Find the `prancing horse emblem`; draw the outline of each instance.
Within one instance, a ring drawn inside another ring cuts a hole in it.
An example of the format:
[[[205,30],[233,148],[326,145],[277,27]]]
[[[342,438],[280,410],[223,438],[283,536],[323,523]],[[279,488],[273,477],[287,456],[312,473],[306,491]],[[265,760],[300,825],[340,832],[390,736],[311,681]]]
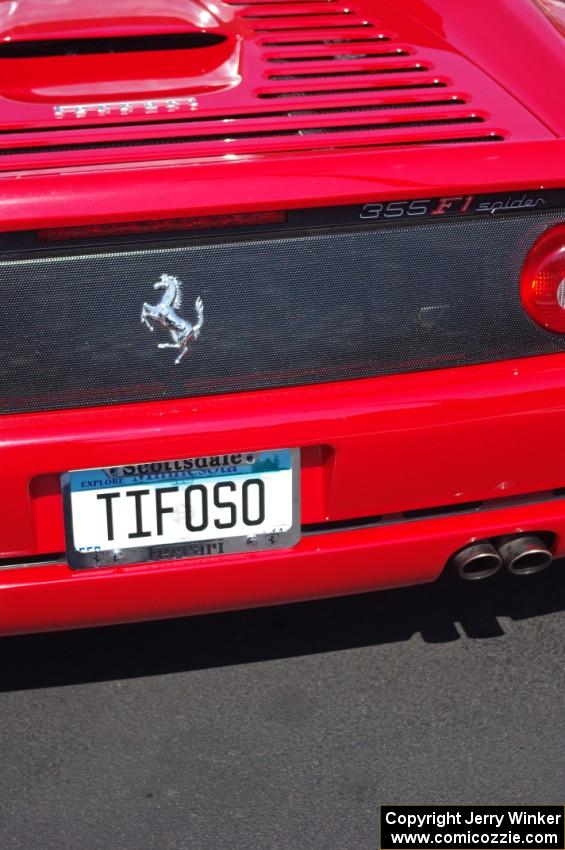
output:
[[[182,298],[181,290],[182,284],[176,277],[166,274],[162,274],[160,280],[153,285],[155,290],[165,290],[159,303],[155,305],[144,303],[142,307],[141,322],[147,326],[152,333],[155,329],[155,322],[170,331],[174,343],[159,343],[157,348],[162,349],[170,348],[178,349],[179,353],[174,364],[178,365],[187,352],[190,341],[197,339],[204,322],[204,306],[201,298],[197,297],[195,302],[196,322],[192,325],[175,311],[181,306]]]

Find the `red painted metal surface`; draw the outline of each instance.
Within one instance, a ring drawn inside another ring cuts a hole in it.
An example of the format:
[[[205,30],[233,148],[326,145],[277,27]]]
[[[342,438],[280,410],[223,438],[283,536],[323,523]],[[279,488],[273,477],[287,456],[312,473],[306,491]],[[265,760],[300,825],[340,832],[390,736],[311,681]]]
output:
[[[565,8],[560,0],[534,0],[550,21],[558,30],[561,35],[565,37]]]
[[[532,0],[478,0],[468,8],[442,0],[323,2],[191,2],[121,3],[122,12],[98,3],[60,3],[55,17],[48,5],[16,0],[11,18],[0,21],[0,215],[0,230],[7,231],[227,214],[396,199],[561,187],[565,186],[565,116],[561,91],[565,62],[561,32]],[[497,500],[565,487],[565,465],[559,453],[565,421],[565,360],[553,357],[252,394],[1,418],[0,564],[64,551],[59,475],[65,470],[206,454],[296,446],[302,448],[302,523],[313,524],[491,500],[493,510],[387,524],[305,537],[294,550],[76,573],[61,564],[0,570],[0,633],[80,626],[264,604],[434,580],[454,551],[475,538],[521,530],[545,530],[556,534],[556,553],[565,554],[565,510],[560,499],[509,507]],[[196,31],[224,34],[218,52],[185,57],[187,71],[179,76],[178,57],[131,52],[119,75],[102,53],[34,58],[2,56],[2,41],[128,37]],[[85,105],[84,117],[54,107]],[[70,67],[81,70],[72,89]],[[186,97],[177,107],[165,100]],[[125,97],[135,102],[123,111]]]
[[[565,138],[549,142],[517,143],[494,150],[488,146],[464,146],[382,151],[378,153],[357,152],[247,159],[191,164],[181,160],[145,166],[111,167],[0,174],[0,215],[4,231],[118,221],[131,221],[199,215],[360,203],[395,199],[562,187],[565,183]]]
[[[565,110],[562,99],[563,74],[565,45],[565,15],[562,2],[549,0],[477,0],[472,4],[454,3],[449,0],[403,0],[402,5],[406,12],[415,16],[485,71],[555,132],[562,136],[565,132]]]

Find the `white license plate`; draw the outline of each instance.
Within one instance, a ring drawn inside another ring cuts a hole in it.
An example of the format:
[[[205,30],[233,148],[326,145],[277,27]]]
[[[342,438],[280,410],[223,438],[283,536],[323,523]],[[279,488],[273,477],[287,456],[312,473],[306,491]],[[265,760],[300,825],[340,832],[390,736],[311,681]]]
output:
[[[62,475],[68,562],[74,568],[87,568],[253,551],[294,546],[300,536],[299,513],[299,453],[296,448],[252,453],[245,453],[126,465],[118,467],[72,471]]]

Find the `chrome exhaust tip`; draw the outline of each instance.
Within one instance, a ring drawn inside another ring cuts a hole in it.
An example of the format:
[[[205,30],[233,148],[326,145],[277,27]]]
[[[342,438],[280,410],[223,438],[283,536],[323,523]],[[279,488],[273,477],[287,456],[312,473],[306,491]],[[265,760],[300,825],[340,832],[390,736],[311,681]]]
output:
[[[487,542],[482,542],[468,546],[455,555],[452,562],[460,578],[470,581],[474,581],[488,578],[495,574],[502,567],[502,558],[493,545]]]
[[[498,545],[498,552],[505,566],[513,575],[530,575],[540,572],[548,567],[553,559],[552,553],[539,537],[527,536],[516,537]]]

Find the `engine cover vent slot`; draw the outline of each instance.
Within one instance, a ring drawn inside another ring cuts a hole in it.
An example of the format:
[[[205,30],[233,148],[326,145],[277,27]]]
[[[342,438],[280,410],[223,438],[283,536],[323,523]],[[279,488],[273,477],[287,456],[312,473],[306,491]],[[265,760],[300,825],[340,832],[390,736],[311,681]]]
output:
[[[267,61],[273,63],[317,62],[361,60],[380,58],[403,57],[411,55],[410,51],[400,48],[391,48],[380,51],[351,53],[337,53],[316,55],[276,57],[269,57]]]
[[[263,46],[268,47],[318,46],[350,44],[358,44],[362,45],[376,43],[381,43],[391,41],[390,37],[382,35],[371,37],[332,37],[308,38],[296,40],[280,39],[282,40],[263,41]]]
[[[365,76],[400,73],[418,73],[430,70],[424,66],[419,64],[408,65],[341,70],[328,70],[297,72],[290,74],[271,74],[268,79],[277,80],[286,80],[315,78],[353,76]]]
[[[418,96],[413,96],[407,100],[382,100],[377,99],[352,106],[346,104],[333,106],[326,104],[314,107],[283,109],[263,110],[249,113],[224,115],[222,120],[229,120],[232,127],[236,127],[238,123],[244,123],[248,121],[276,118],[295,118],[299,116],[328,115],[364,112],[396,110],[426,109],[436,107],[451,107],[468,103],[463,97],[455,95],[438,95],[432,99],[429,94]],[[201,116],[190,119],[182,119],[176,118],[164,119],[162,123],[170,125],[181,123],[189,125],[207,124],[217,121],[216,116]],[[122,127],[145,127],[145,124],[135,121],[130,121],[122,123]],[[18,131],[0,130],[0,138],[13,136]],[[40,128],[32,128],[26,133],[37,136],[45,131]],[[68,135],[68,129],[61,125],[55,130]],[[113,127],[111,123],[96,125],[101,129]],[[2,152],[0,147],[0,156]]]
[[[387,85],[366,85],[352,86],[347,84],[338,88],[334,82],[329,88],[303,89],[299,91],[291,89],[287,91],[281,90],[271,91],[263,90],[257,93],[258,97],[265,99],[310,97],[337,96],[345,94],[364,94],[374,92],[405,91],[424,89],[430,89],[447,88],[447,83],[437,80],[430,80],[417,83],[403,83]]]
[[[0,42],[0,59],[21,59],[112,54],[177,50],[189,50],[216,46],[226,41],[226,36],[217,33],[195,32],[167,33],[159,34],[96,38],[52,39],[24,41],[8,41]]]
[[[265,32],[287,32],[309,30],[323,30],[334,29],[342,30],[346,29],[373,28],[373,23],[361,21],[346,23],[340,22],[332,23],[307,25],[303,23],[299,25],[278,26],[254,27],[254,31],[258,33]]]
[[[125,141],[71,143],[63,145],[33,145],[19,148],[13,147],[0,148],[0,157],[79,151],[114,150],[166,145],[171,146],[179,145],[212,146],[229,142],[231,151],[245,153],[252,149],[245,146],[246,142],[287,139],[283,146],[279,141],[271,150],[316,148],[340,146],[347,147],[419,144],[484,141],[498,141],[504,138],[488,131],[473,135],[468,131],[454,135],[455,128],[464,125],[481,125],[485,120],[474,113],[446,118],[434,117],[417,120],[410,119],[358,124],[308,126],[306,121],[291,128],[239,131],[175,136],[170,133],[161,137],[148,137]],[[423,137],[419,132],[415,138],[409,131],[424,129],[431,130],[446,127],[448,132]],[[303,138],[321,136],[326,140],[306,145]],[[343,135],[347,138],[341,144],[331,138]],[[375,133],[385,134],[383,139],[376,138]],[[397,131],[397,136],[392,135],[391,131]],[[200,146],[199,153],[206,153]],[[294,138],[294,145],[289,144]]]
[[[331,10],[319,12],[317,11],[306,11],[294,12],[292,16],[294,18],[317,18],[329,16],[344,15],[350,15],[354,13],[348,8],[343,8],[338,10],[331,9]],[[263,14],[255,13],[242,15],[242,17],[248,20],[255,19],[264,19],[285,18],[289,17],[288,13],[280,13],[271,11]]]

